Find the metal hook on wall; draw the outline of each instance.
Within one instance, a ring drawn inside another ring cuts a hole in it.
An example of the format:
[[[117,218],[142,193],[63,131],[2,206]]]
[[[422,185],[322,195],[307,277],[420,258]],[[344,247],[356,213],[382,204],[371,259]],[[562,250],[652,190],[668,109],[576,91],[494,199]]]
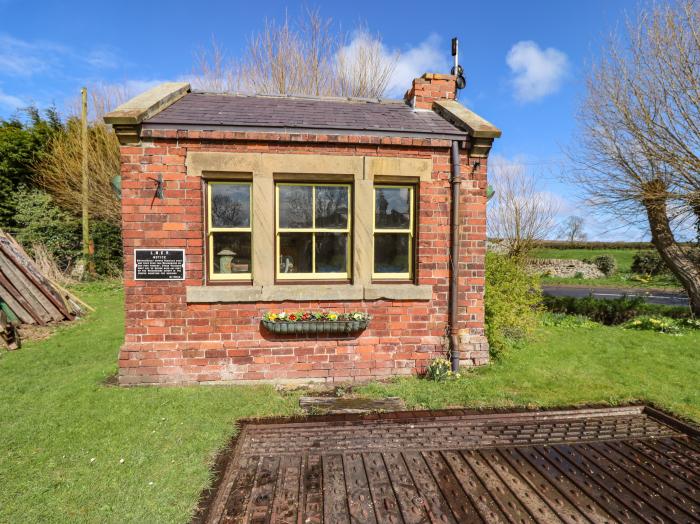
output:
[[[151,204],[152,206],[156,198],[163,200],[164,198],[164,186],[163,177],[161,173],[157,177],[158,178],[148,177],[152,180],[156,182],[156,187],[154,195]]]

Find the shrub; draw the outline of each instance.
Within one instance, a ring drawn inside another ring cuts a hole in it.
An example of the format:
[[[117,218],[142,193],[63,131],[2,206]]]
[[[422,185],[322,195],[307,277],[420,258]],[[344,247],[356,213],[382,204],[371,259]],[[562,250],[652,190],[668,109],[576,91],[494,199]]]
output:
[[[426,369],[425,376],[426,379],[439,382],[444,381],[450,378],[459,378],[460,374],[451,372],[451,364],[447,359],[441,358],[437,358],[432,360]]]
[[[489,340],[491,350],[494,356],[505,350],[515,342],[527,338],[538,324],[537,312],[541,298],[538,277],[526,273],[521,263],[516,259],[503,255],[488,253],[486,259],[486,285],[485,294],[486,334]]]
[[[577,328],[590,328],[599,326],[599,323],[595,322],[584,316],[580,315],[570,315],[563,313],[552,313],[546,312],[542,314],[540,321],[544,327],[554,327]]]
[[[596,299],[591,296],[583,298],[545,296],[543,302],[545,309],[550,312],[584,316],[594,321],[609,325],[615,325],[624,323],[640,315],[657,315],[680,319],[692,317],[690,308],[678,306],[668,306],[646,303],[642,297],[623,297],[609,300],[603,299]]]
[[[15,195],[17,211],[15,217],[16,226],[15,236],[29,254],[35,258],[34,246],[43,246],[47,254],[62,272],[68,272],[82,256],[82,229],[80,220],[59,207],[50,195],[38,189],[29,189],[22,187]],[[90,224],[91,234],[95,247],[94,262],[97,274],[103,276],[118,276],[122,270],[123,259],[120,227],[104,221],[92,220]]]
[[[94,220],[90,223],[91,236],[95,249],[93,259],[97,275],[112,277],[121,275],[123,268],[123,247],[120,226],[111,223],[106,221]]]
[[[81,253],[81,228],[80,223],[75,217],[61,209],[53,200],[51,196],[41,190],[22,187],[15,194],[15,206],[16,210],[15,221],[17,225],[16,239],[20,242],[30,255],[34,257],[33,245],[44,245],[48,254],[56,263],[61,271],[65,271],[71,267],[75,260],[79,258]]]
[[[617,261],[613,256],[609,255],[602,255],[594,258],[593,262],[600,271],[607,276],[611,276],[616,272],[617,268]]]
[[[670,334],[680,334],[685,330],[700,329],[700,320],[690,319],[677,319],[661,316],[641,316],[633,319],[624,324],[623,327],[627,329],[647,330]]]
[[[640,275],[647,275],[654,276],[668,272],[668,268],[657,251],[645,251],[635,253],[631,267],[631,272]]]

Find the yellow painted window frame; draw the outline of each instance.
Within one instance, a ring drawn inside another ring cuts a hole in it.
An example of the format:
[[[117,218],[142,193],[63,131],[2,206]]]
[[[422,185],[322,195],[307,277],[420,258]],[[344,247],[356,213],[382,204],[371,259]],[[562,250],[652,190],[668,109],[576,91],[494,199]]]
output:
[[[275,257],[275,271],[277,280],[349,280],[351,268],[352,242],[351,234],[352,228],[352,184],[344,183],[325,183],[309,182],[305,183],[287,182],[276,182],[275,187],[276,238]],[[342,273],[280,273],[280,236],[284,233],[312,233],[312,270],[316,269],[316,233],[345,233],[347,237],[346,242],[346,271]],[[279,224],[280,219],[279,204],[279,189],[283,186],[312,186],[312,228],[281,228]],[[348,217],[346,228],[316,228],[315,222],[316,208],[316,187],[344,187],[348,189]]]
[[[208,266],[209,280],[224,281],[237,280],[252,281],[253,247],[252,229],[253,217],[253,191],[252,182],[248,181],[221,181],[207,181],[207,234]],[[212,221],[212,193],[211,188],[216,185],[240,185],[249,187],[249,226],[242,228],[230,228],[214,227]],[[244,233],[249,232],[251,236],[251,271],[246,273],[214,273],[214,233]]]
[[[413,278],[414,272],[415,210],[415,186],[411,185],[391,184],[378,184],[374,186],[373,194],[372,215],[372,225],[373,229],[372,240],[372,278],[376,280],[409,280]],[[392,234],[409,234],[408,253],[408,272],[400,273],[379,273],[375,272],[375,235],[378,233],[383,234],[387,233]],[[376,223],[376,193],[378,189],[408,189],[409,193],[409,228],[395,229],[377,228]]]

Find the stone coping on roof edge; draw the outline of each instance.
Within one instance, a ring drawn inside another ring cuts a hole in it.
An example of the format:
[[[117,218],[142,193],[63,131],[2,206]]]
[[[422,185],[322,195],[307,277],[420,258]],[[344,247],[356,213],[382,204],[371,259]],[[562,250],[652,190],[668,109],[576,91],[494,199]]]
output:
[[[183,82],[167,82],[158,85],[147,91],[129,100],[104,116],[105,123],[110,124],[124,125],[133,124],[137,125],[160,112],[177,101],[191,91],[191,87],[189,83]]]

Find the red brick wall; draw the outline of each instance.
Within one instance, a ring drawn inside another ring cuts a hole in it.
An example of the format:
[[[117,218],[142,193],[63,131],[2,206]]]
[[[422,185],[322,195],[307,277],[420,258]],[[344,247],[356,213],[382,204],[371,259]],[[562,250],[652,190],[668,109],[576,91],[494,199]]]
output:
[[[349,381],[415,373],[436,356],[444,356],[448,298],[449,180],[449,141],[402,138],[350,137],[185,131],[143,131],[144,145],[121,147],[126,300],[126,337],[119,358],[121,384],[228,382],[256,380],[292,381],[296,380]],[[188,151],[258,152],[421,157],[433,159],[432,181],[420,183],[418,223],[418,284],[433,285],[433,301],[387,301],[188,304],[185,297],[186,285],[204,285],[203,193],[200,179],[186,173],[185,158]],[[460,274],[459,327],[463,341],[461,357],[465,364],[479,364],[489,357],[483,346],[483,291],[484,282],[486,165],[484,159],[474,174],[466,154],[462,159],[463,174],[460,223],[461,255],[459,265]],[[259,325],[262,314],[269,310],[302,310],[367,311],[373,318],[368,328],[356,337],[283,337],[270,334]],[[133,281],[133,248],[185,248],[187,255],[186,282]],[[156,183],[148,177],[163,175],[165,200],[153,200]]]
[[[433,102],[439,100],[454,100],[456,88],[456,77],[451,75],[427,73],[421,77],[414,79],[411,88],[406,93],[404,98],[417,109],[432,109]]]

